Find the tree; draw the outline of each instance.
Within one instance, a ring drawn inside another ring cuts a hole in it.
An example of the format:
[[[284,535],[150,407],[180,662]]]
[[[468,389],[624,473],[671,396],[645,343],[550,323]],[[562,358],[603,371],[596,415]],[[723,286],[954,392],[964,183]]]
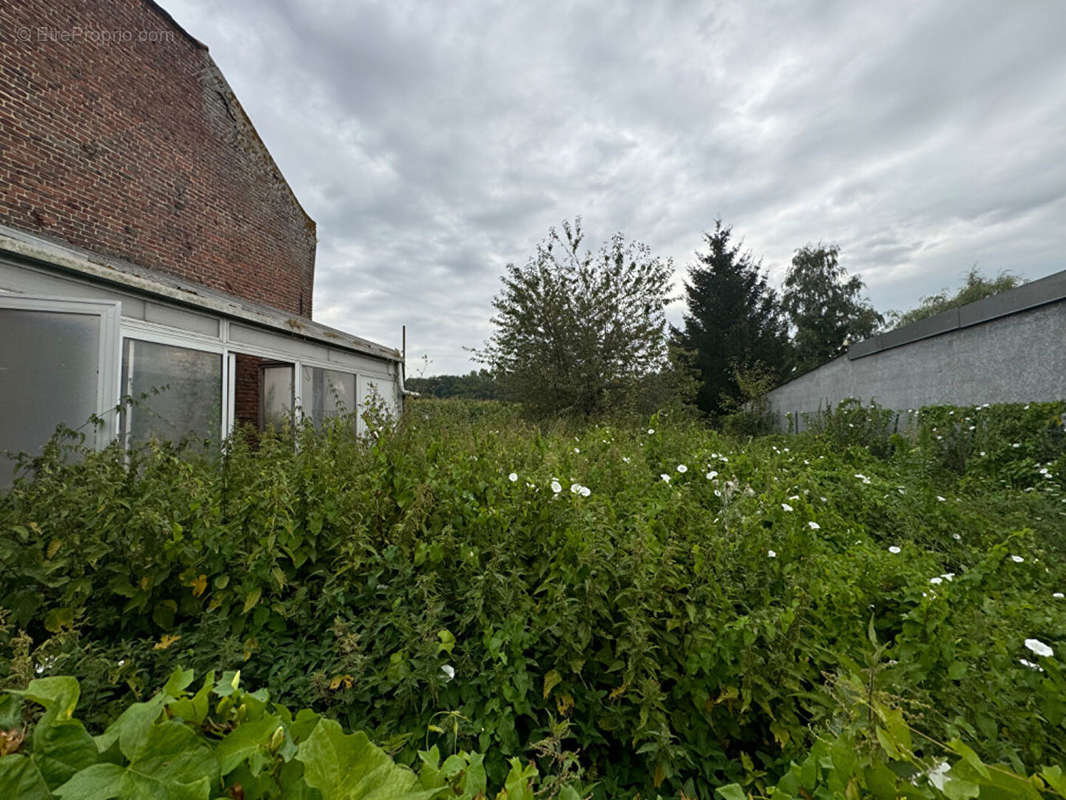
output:
[[[453,397],[488,400],[497,399],[497,392],[494,377],[488,370],[472,370],[466,375],[441,375],[426,377],[408,377],[405,382],[405,387],[429,397],[444,398]]]
[[[813,247],[809,245],[796,251],[785,280],[782,305],[794,330],[793,344],[796,367],[799,371],[809,370],[843,353],[849,343],[867,338],[877,330],[884,320],[861,295],[865,284],[856,276],[848,277],[845,269],[838,264],[839,248],[834,245]]]
[[[665,363],[665,308],[672,264],[653,256],[647,245],[626,242],[621,234],[614,235],[596,254],[582,248],[583,234],[579,217],[572,225],[564,220],[561,235],[554,227],[525,266],[508,265],[501,293],[493,300],[495,332],[477,359],[489,366],[503,395],[541,413],[579,412],[589,416],[628,401],[646,377],[662,369]]]
[[[1020,278],[1002,270],[995,278],[985,278],[975,265],[968,271],[963,284],[954,295],[949,296],[947,288],[931,296],[923,297],[917,307],[907,312],[888,312],[890,326],[894,329],[935,315],[941,312],[971,303],[1016,287],[1021,284]]]
[[[761,264],[730,241],[732,229],[716,219],[714,232],[705,234],[708,251],[704,254],[696,253],[697,263],[690,266],[686,290],[687,312],[683,328],[672,331],[674,341],[679,348],[690,353],[700,382],[696,403],[702,411],[715,416],[735,409],[743,394],[737,378],[739,372],[756,369],[777,379],[784,374],[789,357],[787,329],[776,295],[761,272]]]

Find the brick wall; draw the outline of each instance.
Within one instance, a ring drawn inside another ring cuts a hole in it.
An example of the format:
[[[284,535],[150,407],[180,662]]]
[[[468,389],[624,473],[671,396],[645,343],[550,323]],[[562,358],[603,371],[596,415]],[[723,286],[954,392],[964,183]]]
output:
[[[23,0],[0,3],[0,223],[155,269],[310,318],[316,237],[314,223],[303,211],[205,48],[184,34],[166,14],[148,0]]]
[[[266,360],[245,354],[236,354],[234,398],[235,418],[237,425],[249,425],[257,428],[259,424],[260,399],[259,392],[259,367]]]

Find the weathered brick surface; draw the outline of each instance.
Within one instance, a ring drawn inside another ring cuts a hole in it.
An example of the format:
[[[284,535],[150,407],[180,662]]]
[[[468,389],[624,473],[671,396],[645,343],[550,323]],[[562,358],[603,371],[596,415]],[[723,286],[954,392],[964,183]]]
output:
[[[316,237],[314,224],[298,203],[206,49],[183,33],[164,12],[148,0],[22,0],[0,3],[0,223],[121,258],[310,318]]]
[[[237,354],[236,359],[234,397],[235,417],[237,425],[250,425],[255,428],[259,426],[259,367],[266,360],[245,354]]]

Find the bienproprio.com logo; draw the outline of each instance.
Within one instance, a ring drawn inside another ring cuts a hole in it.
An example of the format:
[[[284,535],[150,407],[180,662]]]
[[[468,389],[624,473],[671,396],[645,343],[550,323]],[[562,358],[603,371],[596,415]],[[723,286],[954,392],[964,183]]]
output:
[[[121,29],[112,29],[75,26],[68,28],[61,28],[46,26],[16,26],[15,37],[17,41],[25,43],[35,42],[42,43],[81,43],[104,44],[147,43],[172,43],[176,41],[176,36],[173,30]]]

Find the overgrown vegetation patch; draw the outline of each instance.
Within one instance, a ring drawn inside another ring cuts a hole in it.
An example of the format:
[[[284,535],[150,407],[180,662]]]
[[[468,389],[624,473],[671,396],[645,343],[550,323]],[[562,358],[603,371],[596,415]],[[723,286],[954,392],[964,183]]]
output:
[[[31,680],[67,674],[80,680],[79,720],[101,733],[133,702],[147,702],[167,684],[171,703],[185,696],[169,676],[241,670],[241,680],[285,703],[362,732],[402,764],[424,770],[431,753],[452,771],[434,796],[467,795],[523,786],[544,796],[580,796],[795,797],[1019,797],[1061,791],[1066,690],[1059,663],[1066,644],[1066,461],[1061,404],[922,411],[913,439],[891,432],[868,409],[850,408],[816,435],[730,440],[682,417],[657,416],[643,422],[536,428],[496,403],[415,402],[400,429],[355,442],[342,428],[233,444],[214,461],[161,445],[126,457],[117,450],[64,459],[57,444],[35,466],[36,474],[0,499],[0,671],[8,688],[24,690]],[[292,732],[262,749],[261,772],[306,769],[293,757],[310,729]],[[235,728],[161,710],[152,724],[178,720],[210,755]],[[234,781],[215,757],[204,797],[222,796]],[[7,749],[2,765],[38,746],[32,736]],[[34,704],[21,709],[32,729]]]

